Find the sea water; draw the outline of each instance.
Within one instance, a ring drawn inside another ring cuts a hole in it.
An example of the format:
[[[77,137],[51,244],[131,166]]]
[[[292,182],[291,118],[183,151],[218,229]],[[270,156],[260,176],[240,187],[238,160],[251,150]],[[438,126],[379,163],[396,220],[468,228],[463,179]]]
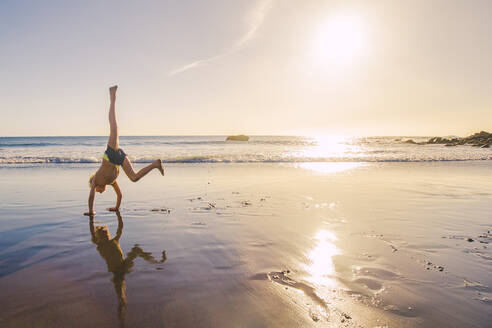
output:
[[[252,136],[248,142],[226,141],[226,136],[121,136],[120,146],[134,163],[147,163],[159,158],[168,163],[288,163],[311,162],[406,162],[492,160],[492,150],[465,145],[461,146],[447,147],[443,145],[417,144],[406,142],[410,139],[418,143],[425,142],[430,137],[313,137],[291,136]],[[96,163],[100,161],[107,144],[107,137],[93,136],[79,137],[0,137],[0,165],[9,166],[13,164],[24,165],[55,163]]]
[[[88,177],[99,165],[108,137],[30,137],[0,138],[0,314],[0,327],[47,326],[101,327],[106,326],[148,327],[177,326],[184,327],[289,326],[316,327],[327,324],[372,327],[487,327],[492,315],[491,247],[492,173],[491,150],[474,147],[414,144],[405,141],[425,142],[427,137],[280,137],[252,136],[248,142],[225,142],[226,136],[160,137],[124,137],[119,143],[138,169],[158,157],[166,161],[164,178],[155,170],[135,184],[122,173],[118,181],[124,194],[121,209],[123,227],[119,245],[125,258],[137,247],[161,262],[154,263],[138,257],[124,277],[124,282],[112,273],[92,234],[91,226],[107,228],[112,237],[117,236],[120,223],[116,214],[105,210],[115,204],[115,195],[111,188],[95,197],[97,215],[92,222],[82,214],[87,211]]]

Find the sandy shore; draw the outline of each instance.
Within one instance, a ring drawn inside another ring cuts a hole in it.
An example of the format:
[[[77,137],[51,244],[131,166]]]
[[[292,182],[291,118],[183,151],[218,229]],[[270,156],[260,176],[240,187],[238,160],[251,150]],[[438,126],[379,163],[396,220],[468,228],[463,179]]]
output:
[[[169,165],[164,179],[155,172],[134,185],[123,175],[119,179],[123,194],[121,218],[103,209],[113,206],[114,196],[110,191],[96,197],[96,216],[93,222],[81,215],[86,209],[87,179],[94,166],[74,165],[0,169],[0,327],[100,327],[109,326],[146,327],[486,327],[492,320],[491,183],[492,165],[487,162],[441,162],[437,163],[351,164],[342,163],[282,165],[229,164]],[[110,234],[111,244],[104,244],[94,235],[106,229]]]

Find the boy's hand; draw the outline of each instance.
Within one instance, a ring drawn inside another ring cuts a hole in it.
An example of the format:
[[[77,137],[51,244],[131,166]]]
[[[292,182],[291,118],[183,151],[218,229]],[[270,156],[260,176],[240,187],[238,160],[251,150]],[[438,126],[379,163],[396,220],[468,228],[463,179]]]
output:
[[[106,209],[109,211],[115,212],[119,212],[119,208],[117,207],[113,207]]]
[[[93,211],[91,212],[85,212],[84,215],[87,216],[95,216],[96,214],[97,213]]]

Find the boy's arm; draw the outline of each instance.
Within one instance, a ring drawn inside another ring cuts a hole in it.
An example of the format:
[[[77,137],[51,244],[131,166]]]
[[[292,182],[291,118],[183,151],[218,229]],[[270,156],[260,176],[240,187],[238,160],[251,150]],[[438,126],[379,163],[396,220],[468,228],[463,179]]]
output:
[[[118,218],[118,226],[116,235],[114,239],[114,240],[119,241],[120,238],[122,234],[123,230],[123,221],[120,213],[118,212],[120,211],[116,211],[116,214]]]
[[[95,186],[94,181],[91,186],[90,192],[88,200],[88,204],[89,210],[88,212],[84,213],[84,215],[92,216],[96,214],[93,209],[95,194]]]
[[[112,185],[117,195],[116,207],[108,208],[109,211],[119,211],[120,206],[122,197],[122,194],[120,189],[119,186],[116,181],[112,184]]]
[[[92,216],[91,215],[89,223],[90,225],[91,239],[93,243],[96,243],[95,230],[94,225],[94,221]]]

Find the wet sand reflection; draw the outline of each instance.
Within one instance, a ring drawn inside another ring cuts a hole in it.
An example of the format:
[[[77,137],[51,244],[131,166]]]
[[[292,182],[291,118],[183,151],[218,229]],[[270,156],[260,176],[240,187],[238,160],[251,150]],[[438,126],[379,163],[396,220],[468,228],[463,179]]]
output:
[[[327,230],[321,230],[315,235],[316,245],[307,255],[310,263],[307,267],[307,270],[310,275],[307,280],[315,284],[331,288],[337,287],[337,281],[335,277],[335,270],[333,261],[333,257],[341,253],[334,243],[337,239],[336,235],[332,232]]]
[[[166,253],[162,250],[162,257],[159,261],[154,258],[150,252],[145,252],[137,243],[125,257],[119,242],[123,232],[123,221],[120,213],[116,212],[118,220],[118,226],[116,236],[112,238],[107,226],[94,226],[94,218],[90,216],[90,230],[92,242],[97,245],[97,249],[102,258],[106,261],[108,272],[112,272],[113,276],[111,280],[114,286],[118,299],[118,316],[121,324],[123,324],[126,317],[126,307],[127,303],[126,294],[125,275],[131,272],[134,265],[134,260],[140,257],[149,263],[156,264],[164,263],[166,260]]]

